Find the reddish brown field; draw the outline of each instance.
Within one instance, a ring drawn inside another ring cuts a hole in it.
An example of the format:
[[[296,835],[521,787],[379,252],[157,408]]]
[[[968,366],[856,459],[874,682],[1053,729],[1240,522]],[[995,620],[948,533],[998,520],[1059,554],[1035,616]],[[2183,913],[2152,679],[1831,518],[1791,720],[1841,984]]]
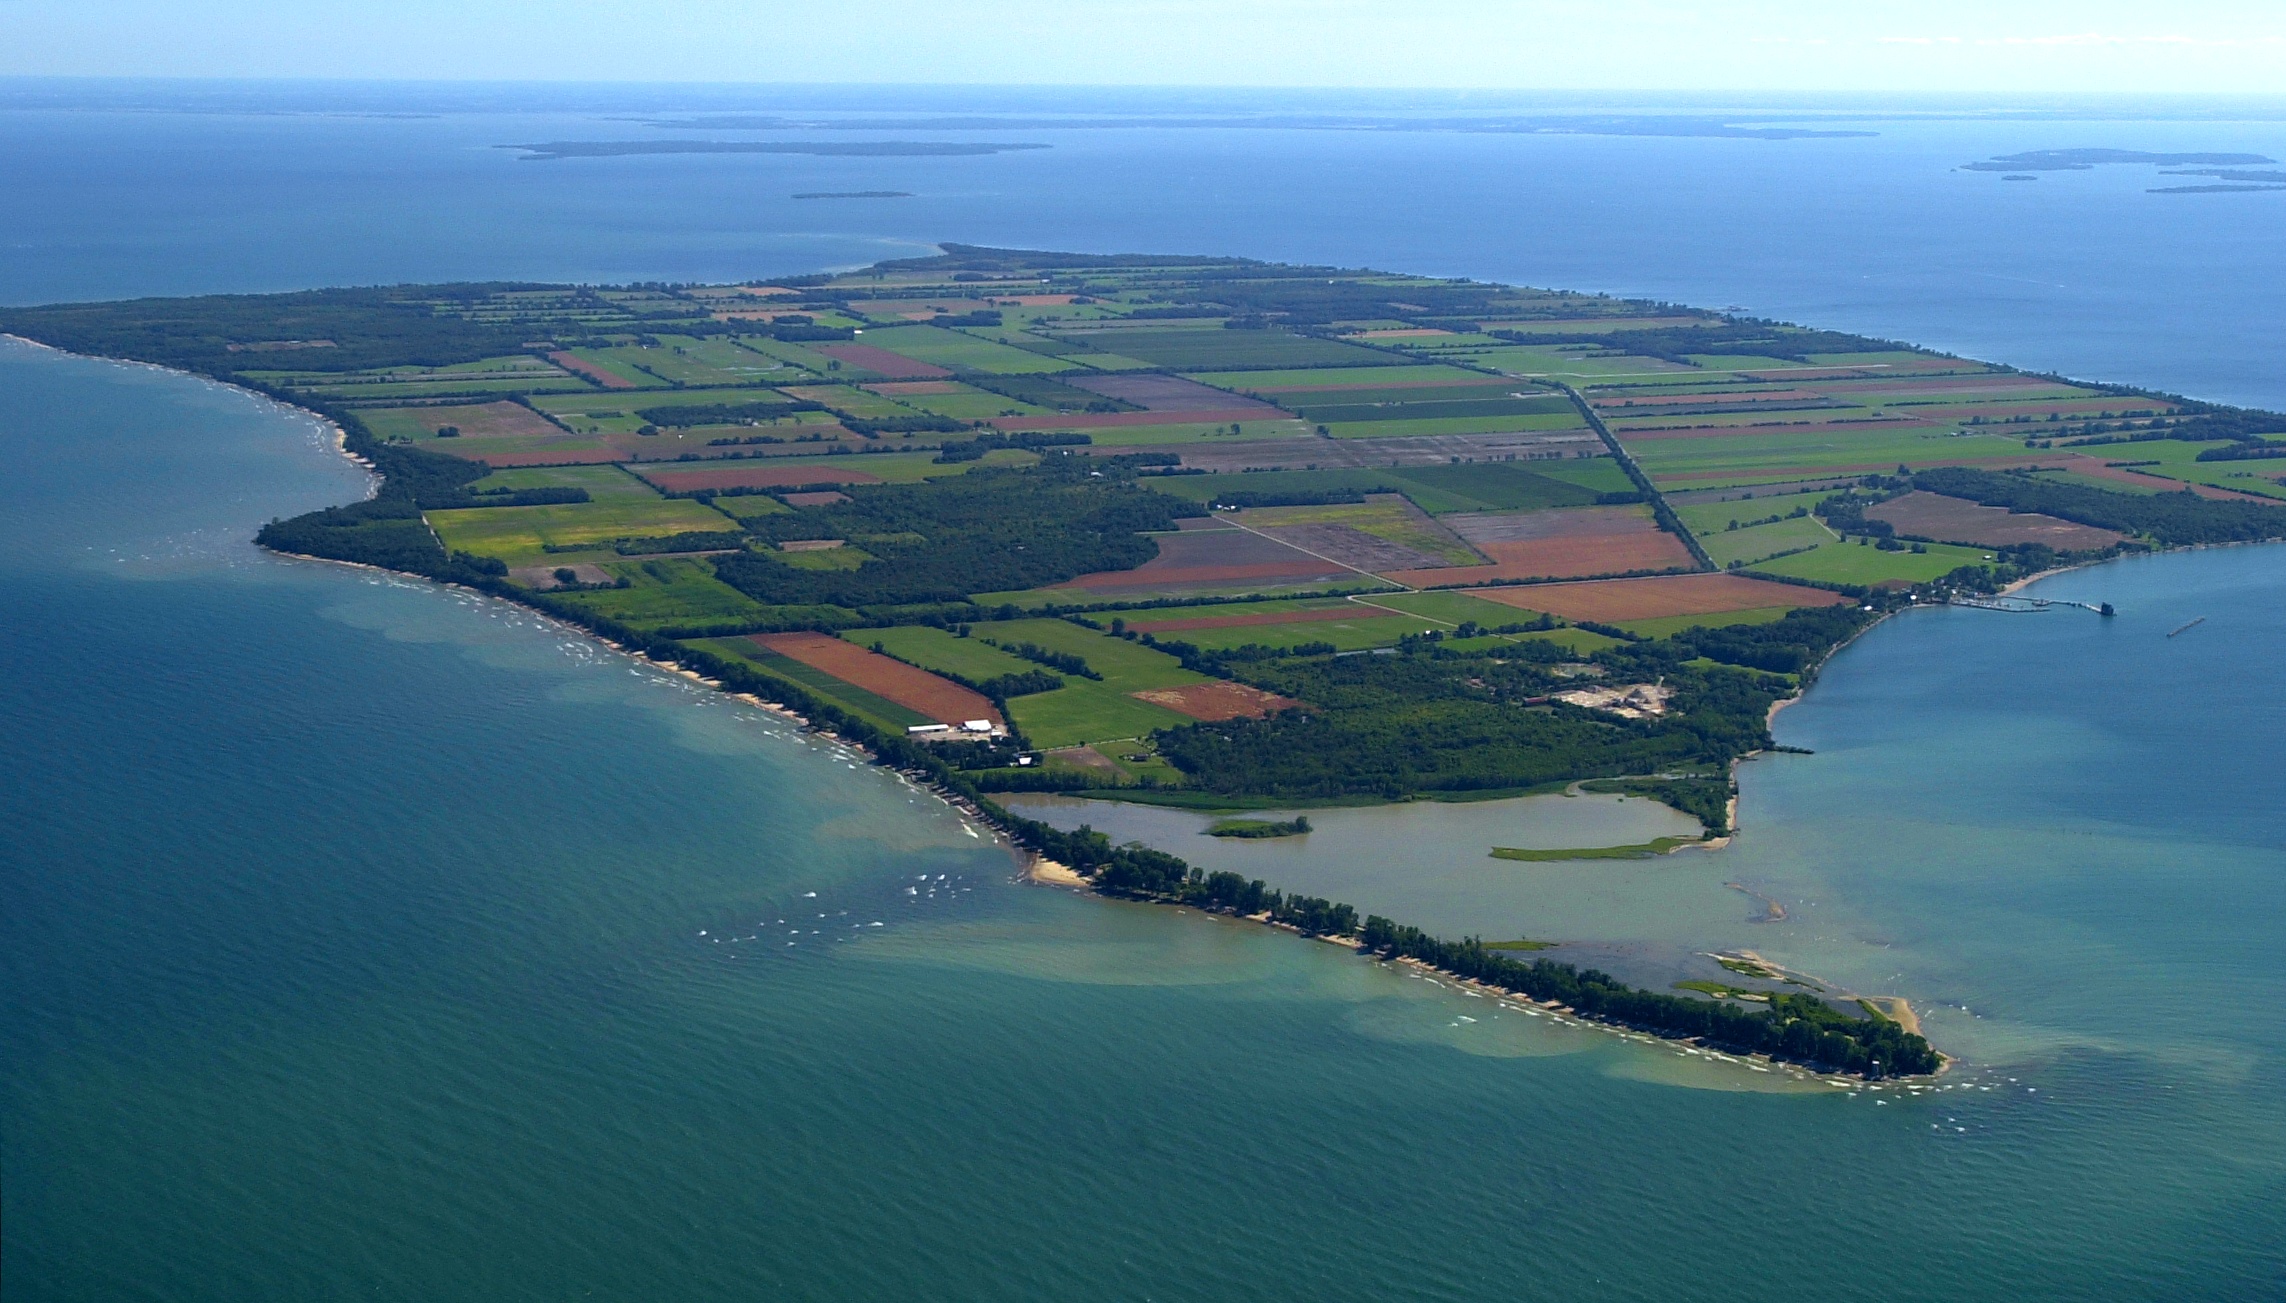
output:
[[[1475,544],[1497,563],[1490,566],[1451,567],[1391,572],[1384,577],[1412,587],[1474,583],[1521,579],[1550,579],[1691,567],[1696,561],[1678,537],[1662,532],[1652,531],[1613,535],[1585,535]]]
[[[968,720],[989,719],[998,727],[1005,723],[987,697],[897,660],[875,654],[839,638],[814,632],[755,635],[750,641],[937,721],[956,726]]]
[[[850,501],[849,496],[841,492],[829,490],[825,491],[790,492],[777,495],[790,506],[803,507],[821,506]]]
[[[1169,689],[1136,691],[1130,695],[1140,700],[1163,706],[1201,721],[1216,721],[1234,718],[1257,718],[1302,704],[1247,685],[1225,681],[1218,681]]]
[[[1478,589],[1470,594],[1520,609],[1544,612],[1568,619],[1607,623],[1675,616],[1787,607],[1808,607],[1845,604],[1852,599],[1822,590],[1719,573],[1702,573],[1689,575]]]
[[[756,488],[786,488],[822,484],[868,484],[880,482],[879,477],[861,470],[814,466],[750,466],[695,469],[637,469],[639,475],[659,488],[672,492],[690,492],[703,489]]]
[[[1902,534],[1945,542],[1993,546],[2038,542],[2066,551],[2100,549],[2124,540],[2122,534],[2034,513],[2018,513],[1927,492],[1916,491],[1866,510],[1870,517],[1891,523]]]
[[[812,346],[814,351],[852,366],[862,368],[893,379],[948,379],[953,373],[948,369],[925,363],[871,345],[855,344],[821,344]]]
[[[1187,630],[1246,627],[1373,618],[1384,613],[1350,606],[1330,608],[1150,621],[1129,621],[1129,627],[1139,632],[1163,633]]]
[[[577,357],[568,352],[559,352],[548,353],[548,359],[559,367],[590,380],[606,390],[629,390],[637,387],[633,382]]]

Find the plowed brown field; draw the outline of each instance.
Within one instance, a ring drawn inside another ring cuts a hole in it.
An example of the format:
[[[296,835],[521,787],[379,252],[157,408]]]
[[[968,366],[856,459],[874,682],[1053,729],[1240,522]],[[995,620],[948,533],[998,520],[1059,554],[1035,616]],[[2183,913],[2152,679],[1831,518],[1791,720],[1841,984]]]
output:
[[[1257,718],[1302,704],[1247,685],[1223,681],[1166,689],[1137,691],[1129,695],[1138,699],[1162,706],[1199,720],[1216,721],[1234,718]]]
[[[607,390],[629,390],[637,387],[633,382],[590,362],[566,352],[552,352],[547,355],[549,361],[566,370],[588,379]]]
[[[1566,619],[1609,623],[1662,617],[1789,607],[1808,607],[1844,604],[1852,599],[1822,590],[1717,573],[1480,589],[1470,594],[1513,607],[1549,613]]]
[[[908,358],[875,346],[860,344],[821,344],[813,346],[814,351],[852,366],[862,368],[893,379],[941,379],[950,377],[953,373],[947,369]]]
[[[1495,560],[1495,565],[1411,570],[1386,573],[1385,577],[1412,587],[1438,586],[1518,579],[1556,578],[1690,567],[1696,560],[1676,536],[1654,531],[1616,535],[1557,537],[1522,541],[1477,543],[1477,548]]]
[[[2124,535],[2035,513],[2015,513],[1933,493],[1916,491],[1867,509],[1867,516],[1890,523],[1900,534],[1946,542],[1993,546],[2038,542],[2065,551],[2101,549],[2123,540]]]
[[[833,636],[812,632],[754,635],[753,642],[941,723],[957,726],[969,720],[987,719],[1004,728],[1004,721],[988,699],[966,688],[902,662],[869,651]]]

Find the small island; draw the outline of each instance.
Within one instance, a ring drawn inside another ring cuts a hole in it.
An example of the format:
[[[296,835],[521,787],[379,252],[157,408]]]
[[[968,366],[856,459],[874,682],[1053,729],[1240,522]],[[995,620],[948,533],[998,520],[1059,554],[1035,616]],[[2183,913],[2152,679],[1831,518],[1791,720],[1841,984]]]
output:
[[[1215,256],[1102,256],[945,245],[941,254],[846,272],[714,286],[427,285],[0,309],[0,331],[82,353],[155,363],[241,386],[320,415],[378,479],[370,499],[269,523],[258,540],[275,551],[414,574],[524,604],[633,653],[792,715],[924,784],[1039,858],[1039,875],[1108,894],[1247,917],[1595,1020],[1865,1078],[1929,1073],[1942,1063],[1898,1003],[1710,978],[1656,991],[1526,951],[1551,943],[1456,941],[1089,830],[1061,830],[1006,808],[1007,793],[1047,793],[1176,806],[1223,818],[1208,833],[1244,841],[1306,835],[1309,821],[1250,812],[1593,790],[1659,801],[1698,820],[1703,836],[1578,851],[1493,850],[1508,861],[1649,857],[1728,836],[1735,820],[1734,763],[1769,748],[1772,711],[1807,689],[1830,654],[1889,614],[1920,603],[1985,600],[2036,574],[2138,550],[2286,538],[2286,416],[2011,369],[1861,336],[1609,296]]]

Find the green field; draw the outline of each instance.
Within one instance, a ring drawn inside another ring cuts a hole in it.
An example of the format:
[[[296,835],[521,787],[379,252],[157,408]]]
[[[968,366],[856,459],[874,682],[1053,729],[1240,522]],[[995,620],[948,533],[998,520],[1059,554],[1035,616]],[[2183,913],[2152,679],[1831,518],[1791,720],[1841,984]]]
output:
[[[1274,330],[1182,329],[1113,329],[1095,329],[1065,337],[1097,349],[1179,371],[1231,371],[1250,368],[1269,370],[1314,367],[1344,367],[1355,368],[1404,365],[1408,359],[1366,348]]]
[[[1659,480],[1689,475],[1692,479],[1676,487],[1714,487],[1735,477],[1741,482],[1781,474],[1801,477],[1860,466],[1884,471],[1900,464],[1930,464],[1961,459],[2023,459],[2026,455],[2021,441],[1985,434],[1952,434],[1931,426],[1920,433],[1865,432],[1809,434],[1761,433],[1751,435],[1621,440],[1646,473]]]
[[[1836,542],[1822,545],[1809,552],[1783,557],[1750,568],[1755,571],[1823,582],[1870,585],[1891,581],[1923,584],[1962,566],[1981,564],[1993,554],[1982,549],[1945,544],[1927,544],[1925,553],[1885,551],[1865,543]]]
[[[923,627],[851,630],[841,636],[864,647],[879,641],[888,652],[910,662],[977,681],[1044,668],[986,643],[1030,642],[1080,656],[1105,679],[1100,682],[1063,674],[1064,688],[1011,698],[1006,705],[1010,719],[1036,747],[1054,749],[1113,739],[1142,737],[1154,730],[1193,722],[1178,713],[1128,696],[1132,691],[1206,681],[1204,677],[1183,670],[1173,657],[1057,619],[976,624],[973,637],[962,639],[942,629]]]
[[[1666,617],[1624,622],[1617,626],[1648,638],[1667,637],[1686,629],[1696,627],[1718,628],[1735,625],[1769,623],[1782,619],[1794,608],[1788,606],[1706,614]]]
[[[1694,525],[1693,530],[1710,558],[1717,566],[1729,567],[1734,561],[1748,565],[1787,552],[1833,542],[1837,535],[1814,517],[1800,517],[1736,530],[1722,529],[1703,531]]]
[[[468,486],[474,493],[499,489],[518,489],[574,487],[586,490],[595,501],[626,500],[656,501],[660,496],[652,487],[615,465],[595,466],[533,467],[497,470]]]
[[[663,536],[683,532],[732,530],[737,526],[728,516],[695,501],[654,497],[646,499],[618,499],[578,504],[460,509],[427,512],[426,519],[448,549],[496,558],[512,566],[543,564],[554,558],[543,546],[608,545],[619,538]]]
[[[1071,362],[1014,347],[949,328],[918,324],[914,325],[870,328],[860,333],[855,342],[888,350],[918,361],[947,368],[979,371],[991,374],[1037,374],[1060,373],[1077,369]]]
[[[2286,459],[2262,459],[2231,461],[2200,462],[2195,459],[2200,451],[2221,445],[2216,442],[2159,441],[2092,447],[2081,450],[2109,461],[2136,462],[2156,461],[2158,465],[2140,465],[2133,468],[2144,473],[2286,500],[2286,486],[2278,482],[2286,473]],[[2098,481],[2104,487],[2114,490],[2125,487],[2114,482]]]
[[[963,421],[984,420],[1005,415],[1026,416],[1054,414],[1051,409],[992,392],[962,386],[962,392],[951,394],[908,395],[897,400],[912,408],[930,414]]]
[[[1008,674],[1021,674],[1041,667],[973,638],[960,638],[949,630],[927,626],[903,626],[891,628],[845,630],[840,636],[867,649],[879,644],[886,653],[922,667],[952,674],[977,682]]]
[[[667,558],[637,562],[629,561],[605,563],[603,568],[615,577],[629,579],[629,588],[560,593],[557,599],[621,622],[649,630],[665,626],[710,625],[757,619],[767,613],[767,609],[718,580],[701,559]]]
[[[1308,644],[1330,644],[1337,652],[1391,646],[1407,634],[1419,634],[1438,626],[1420,619],[1360,606],[1353,619],[1179,630],[1155,634],[1161,640],[1187,643],[1209,651],[1221,651],[1244,646],[1293,647]]]
[[[1410,364],[1395,365],[1308,368],[1284,370],[1204,371],[1186,373],[1188,378],[1211,386],[1244,392],[1292,386],[1312,386],[1428,384],[1434,382],[1471,382],[1481,384],[1493,377],[1453,366]],[[1284,402],[1290,399],[1301,401],[1330,400],[1332,396],[1322,393],[1301,395],[1270,395]]]
[[[1027,642],[1082,657],[1103,678],[1100,682],[1067,675],[1064,689],[1010,700],[1013,719],[1036,746],[1054,748],[1113,739],[1142,737],[1157,729],[1183,726],[1195,722],[1180,713],[1130,697],[1131,692],[1211,681],[1204,676],[1183,669],[1173,656],[1061,620],[1039,619],[976,625],[976,636],[1006,643]]]

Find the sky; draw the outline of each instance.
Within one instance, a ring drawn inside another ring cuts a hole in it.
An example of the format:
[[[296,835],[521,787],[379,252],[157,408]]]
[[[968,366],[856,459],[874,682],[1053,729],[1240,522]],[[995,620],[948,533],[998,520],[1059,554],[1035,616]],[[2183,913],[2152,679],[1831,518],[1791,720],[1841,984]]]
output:
[[[2273,94],[2286,92],[2286,0],[1924,0],[1869,5],[1852,0],[950,0],[589,0],[0,0],[0,75],[594,81],[1566,89]]]

